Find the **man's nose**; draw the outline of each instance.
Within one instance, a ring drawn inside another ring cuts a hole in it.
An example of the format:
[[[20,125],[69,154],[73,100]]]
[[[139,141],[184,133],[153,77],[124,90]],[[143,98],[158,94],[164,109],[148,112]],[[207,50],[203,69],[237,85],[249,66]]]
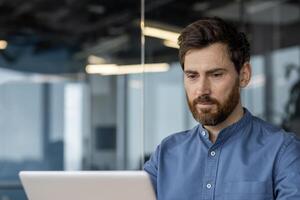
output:
[[[210,84],[208,80],[206,78],[202,78],[197,85],[197,95],[200,96],[205,95],[209,95],[211,92],[210,88]]]

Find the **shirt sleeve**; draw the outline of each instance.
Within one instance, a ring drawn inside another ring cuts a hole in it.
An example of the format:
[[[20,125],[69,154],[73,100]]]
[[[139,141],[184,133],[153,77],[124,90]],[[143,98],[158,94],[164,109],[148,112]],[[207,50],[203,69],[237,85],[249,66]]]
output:
[[[158,159],[160,150],[160,146],[158,146],[155,151],[151,156],[149,160],[144,164],[144,169],[149,175],[151,179],[152,184],[156,194],[157,192],[157,182],[158,164]]]
[[[293,138],[288,144],[283,146],[278,156],[277,164],[275,169],[274,186],[274,194],[277,200],[300,200],[300,140]]]

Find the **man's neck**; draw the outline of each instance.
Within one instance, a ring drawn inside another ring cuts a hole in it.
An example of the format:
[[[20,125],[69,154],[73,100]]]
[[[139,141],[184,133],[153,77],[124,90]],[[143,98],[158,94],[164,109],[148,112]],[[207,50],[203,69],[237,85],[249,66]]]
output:
[[[233,124],[238,121],[242,118],[244,113],[243,108],[240,102],[239,102],[235,109],[233,111],[227,118],[227,119],[220,123],[215,126],[204,126],[205,129],[208,130],[209,134],[209,138],[213,144],[216,140],[220,131],[225,128]]]

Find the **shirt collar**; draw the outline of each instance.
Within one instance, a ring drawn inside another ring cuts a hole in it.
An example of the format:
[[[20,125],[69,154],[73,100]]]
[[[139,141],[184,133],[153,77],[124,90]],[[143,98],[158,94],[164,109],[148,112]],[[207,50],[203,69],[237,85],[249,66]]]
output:
[[[244,127],[248,125],[252,118],[252,114],[245,108],[243,108],[244,110],[244,114],[242,118],[238,121],[227,127],[221,130],[215,143],[216,144],[213,144],[209,141],[208,134],[208,132],[201,124],[199,125],[200,137],[205,140],[206,144],[208,141],[212,144],[210,145],[208,146],[218,146],[224,143],[226,140],[242,130],[243,130]],[[207,134],[202,134],[205,133]]]

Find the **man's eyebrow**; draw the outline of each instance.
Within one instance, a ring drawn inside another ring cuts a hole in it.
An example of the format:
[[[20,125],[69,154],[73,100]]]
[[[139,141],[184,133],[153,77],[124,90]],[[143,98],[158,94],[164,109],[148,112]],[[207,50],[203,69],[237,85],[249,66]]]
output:
[[[207,74],[209,74],[217,72],[222,72],[223,71],[224,72],[228,70],[224,68],[216,68],[206,71]],[[185,70],[184,73],[187,74],[197,74],[198,72],[194,70]]]
[[[215,68],[210,70],[209,70],[205,73],[209,74],[219,72],[224,72],[228,70],[224,68]]]
[[[192,70],[191,70],[185,70],[184,73],[187,74],[195,74],[199,72]]]

